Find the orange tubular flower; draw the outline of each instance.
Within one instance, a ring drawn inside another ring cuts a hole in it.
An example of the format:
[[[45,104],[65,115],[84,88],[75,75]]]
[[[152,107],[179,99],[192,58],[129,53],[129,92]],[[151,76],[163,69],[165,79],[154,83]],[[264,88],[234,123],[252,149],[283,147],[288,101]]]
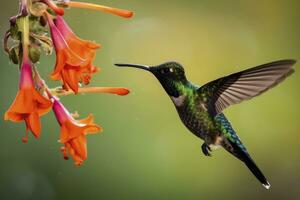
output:
[[[83,40],[76,36],[68,25],[61,16],[57,16],[54,22],[56,26],[59,30],[64,39],[68,45],[71,50],[85,60],[85,62],[80,65],[80,70],[78,70],[78,77],[79,81],[87,85],[90,81],[91,77],[91,75],[99,71],[99,68],[95,67],[92,63],[95,58],[96,54],[96,49],[100,48],[100,45],[88,40]]]
[[[50,110],[52,106],[52,102],[48,99],[41,95],[35,88],[32,76],[32,71],[31,66],[29,60],[25,58],[21,69],[21,73],[19,86],[19,90],[13,103],[5,114],[4,119],[6,120],[10,120],[14,122],[20,122],[24,120],[26,124],[27,130],[26,136],[23,138],[23,142],[27,142],[28,138],[28,130],[30,130],[36,138],[39,138],[41,130],[40,116],[44,115]]]
[[[86,119],[80,120],[75,120],[72,116],[56,97],[52,97],[53,101],[53,110],[57,119],[58,123],[60,124],[61,128],[60,142],[65,145],[61,149],[61,150],[65,159],[68,159],[68,154],[71,155],[76,165],[81,165],[87,158],[87,153],[86,134],[94,134],[103,131],[101,127],[93,123],[93,116],[89,115]]]
[[[77,55],[69,46],[65,40],[63,36],[59,30],[55,25],[50,15],[48,14],[47,13],[47,17],[50,28],[52,38],[53,42],[56,52],[56,63],[55,68],[50,77],[54,80],[62,80],[63,84],[66,89],[71,88],[76,94],[78,91],[78,82],[81,75],[81,70],[80,66],[85,63],[86,63],[86,60]]]
[[[40,117],[48,112],[52,109],[60,126],[60,133],[59,142],[62,143],[61,151],[66,160],[70,155],[77,166],[81,165],[87,158],[87,135],[101,132],[102,128],[94,122],[93,116],[90,114],[87,118],[80,120],[76,120],[75,114],[70,114],[63,104],[59,101],[58,96],[65,96],[79,93],[108,93],[123,96],[129,94],[130,90],[120,87],[79,87],[80,83],[89,84],[93,74],[97,73],[100,69],[93,64],[96,56],[96,50],[100,48],[100,45],[91,41],[82,39],[75,35],[63,18],[65,11],[64,9],[70,7],[91,9],[113,14],[126,18],[133,17],[133,12],[125,10],[98,5],[90,3],[78,2],[67,0],[20,0],[20,10],[18,14],[10,19],[10,28],[5,34],[3,41],[4,49],[13,63],[19,65],[20,69],[19,91],[18,91],[14,101],[4,115],[4,120],[9,120],[15,122],[20,122],[24,121],[26,126],[26,136],[22,138],[22,142],[27,142],[29,131],[33,134],[35,138],[39,138],[41,133],[41,124]],[[40,75],[37,67],[40,57],[41,52],[44,51],[47,55],[51,54],[54,47],[56,55],[55,67],[50,75],[51,79],[62,81],[62,86],[53,88],[49,88],[44,80]],[[49,31],[51,36],[48,35]]]
[[[81,2],[71,1],[66,1],[62,4],[70,7],[79,8],[84,8],[93,10],[102,11],[108,13],[109,13],[120,16],[121,17],[127,18],[131,18],[132,17],[134,13],[131,11],[115,8],[110,7],[101,5],[97,5],[97,4]]]
[[[76,36],[68,25],[61,16],[57,16],[54,21],[54,22],[56,26],[59,30],[61,34],[62,35],[69,46],[74,52],[82,58],[88,58],[91,60],[93,60],[95,56],[95,50],[101,47],[100,46],[100,45],[95,43],[91,41],[83,40]]]
[[[62,80],[64,89],[72,89],[76,95],[79,87],[77,83],[82,83],[86,85],[89,83],[93,74],[99,71],[99,68],[95,67],[93,64],[96,54],[96,50],[101,46],[91,41],[83,40],[76,36],[67,24],[60,15],[63,15],[63,8],[59,7],[51,1],[47,0],[41,0],[45,3],[57,14],[53,22],[51,14],[46,13],[54,46],[56,51],[56,55],[57,59],[55,68],[50,77],[54,80]],[[133,16],[133,12],[125,10],[99,5],[89,3],[69,1],[59,1],[58,3],[62,6],[82,8],[92,9],[114,14],[125,18],[129,18]]]

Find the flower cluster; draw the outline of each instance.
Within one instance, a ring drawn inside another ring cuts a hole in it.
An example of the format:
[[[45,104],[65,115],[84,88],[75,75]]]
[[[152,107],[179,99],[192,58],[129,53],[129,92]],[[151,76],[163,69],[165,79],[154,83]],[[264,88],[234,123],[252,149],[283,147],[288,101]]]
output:
[[[24,121],[26,125],[26,134],[21,140],[27,143],[29,130],[33,134],[35,138],[39,138],[41,133],[41,127],[40,117],[46,114],[52,109],[61,128],[59,141],[63,144],[61,151],[65,159],[68,159],[68,154],[72,157],[76,165],[81,165],[87,157],[86,135],[98,133],[102,131],[101,127],[95,123],[91,114],[86,118],[81,120],[76,120],[74,116],[66,109],[57,96],[60,96],[82,93],[108,93],[120,95],[127,95],[130,91],[125,88],[97,87],[82,87],[89,84],[94,74],[100,71],[93,63],[96,55],[96,50],[100,48],[100,45],[94,42],[81,39],[75,35],[63,18],[65,9],[71,7],[84,8],[98,10],[128,18],[132,17],[133,13],[129,11],[87,3],[64,0],[20,0],[20,9],[19,14],[10,19],[10,28],[6,33],[4,39],[4,49],[8,54],[11,62],[20,66],[19,90],[16,95],[15,100],[5,114],[4,119],[16,122],[20,122]],[[40,59],[41,51],[45,51],[47,55],[51,54],[54,48],[56,55],[56,63],[50,78],[56,81],[60,81],[62,85],[56,88],[49,88],[41,76],[38,71],[37,65]]]

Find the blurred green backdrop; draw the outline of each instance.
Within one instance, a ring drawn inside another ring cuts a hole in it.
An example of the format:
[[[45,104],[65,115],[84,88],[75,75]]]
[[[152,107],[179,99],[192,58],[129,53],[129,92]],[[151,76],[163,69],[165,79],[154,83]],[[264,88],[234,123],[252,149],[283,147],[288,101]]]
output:
[[[221,0],[217,1],[203,0],[192,0],[188,1],[176,0],[161,1],[155,0],[101,0],[90,0],[90,2],[134,10],[136,14],[133,19],[127,20],[114,16],[93,11],[73,9],[66,12],[66,19],[77,34],[82,38],[94,40],[102,44],[103,48],[99,51],[95,63],[102,67],[102,72],[94,77],[92,85],[111,86],[125,86],[131,89],[131,94],[125,97],[106,95],[89,95],[69,96],[62,99],[63,103],[72,111],[78,110],[82,118],[91,112],[95,115],[96,121],[104,127],[104,134],[89,136],[88,141],[89,158],[80,169],[74,166],[72,161],[64,161],[59,151],[60,146],[58,142],[59,128],[52,113],[42,118],[43,128],[42,137],[37,141],[31,137],[28,144],[22,144],[21,139],[25,131],[24,125],[1,121],[0,160],[0,200],[24,199],[37,200],[68,199],[182,199],[188,200],[197,199],[290,199],[299,199],[300,175],[300,96],[299,92],[300,74],[296,73],[274,89],[257,98],[229,108],[225,112],[256,162],[271,182],[272,186],[270,192],[264,189],[243,164],[222,150],[215,151],[212,158],[204,157],[199,146],[203,143],[192,135],[181,123],[172,104],[154,77],[143,71],[132,69],[119,69],[112,65],[117,62],[128,62],[154,65],[165,61],[174,60],[183,64],[189,79],[200,85],[217,78],[249,67],[284,58],[292,58],[300,60],[300,2],[296,0]],[[2,116],[13,100],[17,91],[18,83],[17,67],[9,63],[7,56],[2,51],[0,56],[1,112]],[[8,29],[8,18],[18,12],[18,1],[4,2],[0,9],[1,33]],[[45,77],[51,72],[55,61],[53,57],[43,57],[39,67]],[[51,82],[52,87],[58,84]]]

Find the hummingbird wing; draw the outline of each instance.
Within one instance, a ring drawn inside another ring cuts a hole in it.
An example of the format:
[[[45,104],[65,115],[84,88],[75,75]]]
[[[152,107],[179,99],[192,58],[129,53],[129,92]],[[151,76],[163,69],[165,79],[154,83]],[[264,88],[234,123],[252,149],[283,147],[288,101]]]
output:
[[[207,105],[208,112],[213,116],[214,116],[222,112],[223,110],[231,105],[239,103],[245,100],[251,99],[253,97],[257,96],[280,83],[288,76],[294,72],[293,65],[297,62],[294,60],[281,60],[275,62],[269,63],[252,68],[236,73],[223,77],[208,83],[198,89],[198,90],[203,100]]]

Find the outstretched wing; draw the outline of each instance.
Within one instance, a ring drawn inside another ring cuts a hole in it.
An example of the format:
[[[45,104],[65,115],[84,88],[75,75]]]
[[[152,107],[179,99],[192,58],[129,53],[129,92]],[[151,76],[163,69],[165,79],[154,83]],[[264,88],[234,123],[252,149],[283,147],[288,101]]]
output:
[[[231,105],[239,103],[243,101],[259,95],[264,92],[273,87],[284,80],[288,76],[294,72],[293,65],[297,62],[294,60],[282,60],[266,64],[252,68],[236,73],[230,75],[216,80],[208,83],[197,90],[201,95],[207,104],[209,113],[214,116],[222,112],[223,110]]]

